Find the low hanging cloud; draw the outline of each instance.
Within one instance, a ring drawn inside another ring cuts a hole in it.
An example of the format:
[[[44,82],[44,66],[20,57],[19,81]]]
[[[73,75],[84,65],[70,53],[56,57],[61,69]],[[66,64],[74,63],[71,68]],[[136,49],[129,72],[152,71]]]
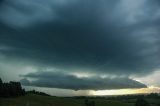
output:
[[[21,61],[28,64],[34,63],[38,67],[48,67],[57,69],[61,72],[69,73],[74,72],[88,72],[96,74],[108,74],[129,76],[136,75],[142,76],[152,73],[160,68],[160,33],[159,29],[160,25],[160,17],[159,12],[160,8],[159,0],[152,2],[149,0],[120,0],[116,1],[110,0],[44,0],[27,0],[29,1],[21,0],[0,0],[0,57],[5,60],[0,59],[1,63],[8,60],[10,62],[5,62],[12,64],[11,62]],[[97,80],[102,88],[107,88],[114,82],[118,84],[113,86],[111,88],[124,88],[133,87],[133,80],[126,78],[105,79],[97,78],[84,78],[84,82],[83,80],[73,76],[72,77],[64,74],[62,79],[70,80],[71,78],[84,83],[91,83],[90,88],[97,89],[98,87],[94,84]],[[43,75],[35,81],[28,82],[29,84],[34,85],[44,86],[44,82],[50,85],[50,79],[43,78]],[[85,85],[81,84],[82,88],[77,85],[74,89],[85,89]],[[121,80],[131,81],[131,85],[127,86],[126,82]],[[71,85],[66,87],[73,89]],[[60,80],[61,75],[56,78]],[[10,70],[3,70],[2,72],[9,71]],[[58,86],[61,88],[66,88],[59,85]],[[119,87],[120,84],[125,86]],[[103,84],[107,86],[102,87]],[[119,80],[122,81],[118,83]]]
[[[78,77],[73,75],[69,75],[55,72],[39,72],[35,73],[30,73],[26,75],[23,75],[24,79],[21,80],[21,82],[23,85],[30,86],[44,87],[55,88],[67,89],[76,90],[98,90],[115,89],[132,88],[144,88],[148,87],[146,85],[128,78],[117,78],[119,77],[111,78],[103,78],[94,76],[90,77]],[[31,79],[35,79],[31,81],[27,80],[27,78],[28,78]]]

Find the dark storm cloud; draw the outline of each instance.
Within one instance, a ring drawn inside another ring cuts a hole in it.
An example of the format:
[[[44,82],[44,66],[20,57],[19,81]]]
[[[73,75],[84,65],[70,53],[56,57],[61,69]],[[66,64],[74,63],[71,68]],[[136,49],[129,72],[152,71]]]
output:
[[[128,78],[109,78],[93,77],[89,77],[79,78],[73,75],[69,75],[60,73],[52,72],[38,72],[36,73],[32,73],[22,76],[26,79],[22,79],[21,82],[23,85],[32,86],[44,87],[57,88],[67,89],[78,90],[97,90],[114,89],[131,88],[144,88],[147,86],[141,83]],[[35,80],[31,81],[30,81],[25,78],[31,78]]]
[[[119,75],[144,74],[148,74],[159,67],[160,59],[159,54],[159,23],[158,21],[160,17],[158,14],[159,7],[155,8],[153,7],[158,4],[154,3],[150,4],[148,0],[138,0],[132,4],[131,4],[133,0],[129,1],[121,0],[117,1],[109,0],[70,0],[67,2],[64,0],[60,1],[48,0],[44,1],[40,0],[35,1],[31,0],[22,2],[22,0],[16,0],[12,1],[8,0],[1,8],[0,10],[2,23],[4,24],[5,28],[0,29],[0,44],[13,48],[11,51],[0,51],[7,56],[6,57],[15,59],[17,58],[21,58],[25,60],[29,60],[47,66],[68,71],[82,71],[84,72],[89,71],[95,73],[103,73]]]

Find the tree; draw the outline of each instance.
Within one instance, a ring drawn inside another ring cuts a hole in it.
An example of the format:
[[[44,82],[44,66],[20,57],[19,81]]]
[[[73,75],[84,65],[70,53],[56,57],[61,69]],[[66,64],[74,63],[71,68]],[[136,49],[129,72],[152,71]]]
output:
[[[0,77],[0,95],[2,95],[2,85],[3,83]]]
[[[87,98],[85,101],[85,106],[95,106],[95,102],[93,101],[89,101]]]
[[[3,83],[0,77],[0,85],[1,87]]]
[[[18,96],[25,95],[25,91],[26,90],[22,89],[20,82],[15,82],[11,81],[10,83],[3,83],[1,79],[0,80],[0,97],[13,97]]]
[[[150,106],[148,102],[146,100],[142,99],[137,99],[135,106]]]

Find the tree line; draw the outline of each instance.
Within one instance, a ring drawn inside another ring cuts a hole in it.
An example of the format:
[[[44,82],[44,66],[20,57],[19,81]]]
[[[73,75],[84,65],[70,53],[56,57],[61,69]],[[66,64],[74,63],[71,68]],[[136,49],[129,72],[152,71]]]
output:
[[[8,83],[3,83],[3,82],[0,77],[0,97],[12,97],[25,95],[25,91],[26,90],[22,89],[21,84],[20,82],[15,82],[11,81]]]
[[[26,94],[34,94],[44,96],[52,96],[43,92],[41,92],[34,90],[30,90],[32,91],[26,91]],[[55,97],[55,96],[54,95],[54,97]]]

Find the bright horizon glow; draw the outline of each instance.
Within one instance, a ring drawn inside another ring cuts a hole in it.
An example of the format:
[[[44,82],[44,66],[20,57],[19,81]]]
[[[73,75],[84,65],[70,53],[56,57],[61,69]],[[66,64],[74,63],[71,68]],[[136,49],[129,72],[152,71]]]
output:
[[[95,96],[99,96],[112,95],[121,95],[136,94],[143,94],[147,93],[145,94],[150,93],[160,93],[160,88],[158,87],[156,87],[152,86],[147,88],[133,89],[125,89],[111,90],[104,90],[92,91],[89,93]]]
[[[23,86],[24,89],[26,89],[26,91],[33,90],[33,89],[37,91],[43,92],[53,96],[63,97],[82,96],[107,96],[122,95],[137,94],[143,94],[156,93],[160,93],[160,87],[151,86],[147,88],[133,89],[119,89],[115,90],[117,89],[113,90],[96,90],[98,91],[90,90],[77,90],[79,91],[65,89],[51,88],[39,87],[27,86]]]

